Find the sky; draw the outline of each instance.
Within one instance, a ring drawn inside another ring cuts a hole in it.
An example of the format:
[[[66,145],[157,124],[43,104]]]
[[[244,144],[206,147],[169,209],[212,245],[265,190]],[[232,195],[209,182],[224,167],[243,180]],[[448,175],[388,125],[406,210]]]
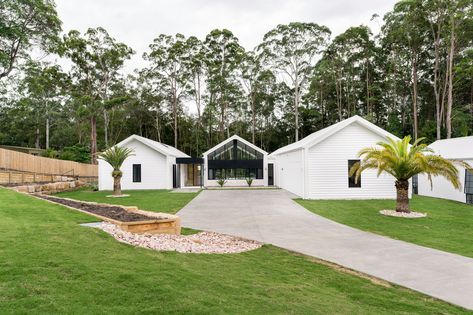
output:
[[[390,11],[397,0],[56,0],[58,13],[63,23],[63,30],[77,29],[82,32],[88,28],[102,26],[115,38],[133,48],[137,52],[126,66],[127,72],[145,66],[141,56],[148,49],[148,45],[160,34],[172,34],[181,33],[187,36],[195,35],[202,40],[214,28],[226,28],[232,31],[245,49],[250,50],[261,42],[264,34],[279,24],[286,24],[290,22],[312,22],[330,27],[333,37],[345,31],[348,27],[362,24],[367,25],[376,33],[379,29],[380,20],[370,21],[374,13],[382,17],[386,12]]]

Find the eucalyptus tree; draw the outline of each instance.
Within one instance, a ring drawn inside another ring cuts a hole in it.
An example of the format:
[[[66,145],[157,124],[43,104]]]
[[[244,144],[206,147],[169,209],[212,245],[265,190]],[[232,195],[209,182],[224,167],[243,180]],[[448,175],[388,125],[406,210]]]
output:
[[[108,144],[108,136],[107,132],[108,124],[108,120],[107,111],[104,104],[109,102],[109,90],[114,81],[121,79],[119,71],[123,68],[124,62],[132,56],[133,50],[125,44],[118,42],[112,37],[108,33],[104,28],[99,27],[97,28],[90,28],[82,35],[78,30],[73,30],[64,36],[63,42],[62,53],[72,61],[73,65],[71,70],[71,74],[74,84],[74,95],[79,98],[90,118],[91,132],[90,137],[91,143],[90,147],[92,164],[97,164],[97,116],[101,113],[103,114],[105,123],[105,144]]]
[[[207,77],[207,64],[205,59],[207,54],[206,47],[203,42],[193,35],[186,40],[186,47],[187,51],[185,55],[184,61],[190,86],[189,95],[194,100],[197,117],[197,129],[194,133],[196,144],[195,142],[196,151],[198,155],[203,152],[200,152],[202,132],[202,116],[204,103],[205,85]]]
[[[50,149],[50,131],[52,118],[58,114],[61,110],[62,104],[67,97],[66,90],[69,83],[68,75],[64,73],[59,65],[42,64],[38,62],[29,62],[26,67],[25,72],[25,76],[21,84],[21,89],[25,92],[27,97],[37,105],[35,109],[38,115],[44,116],[45,130],[45,148]],[[37,140],[39,137],[39,126],[37,126]],[[39,147],[38,139],[35,144]]]
[[[0,79],[7,77],[13,70],[18,60],[27,56],[31,47],[36,47],[45,51],[49,51],[54,48],[58,41],[58,36],[61,29],[61,22],[57,14],[54,0],[2,0],[0,3]]]
[[[231,31],[224,29],[221,30],[215,29],[208,34],[204,42],[206,53],[205,59],[207,66],[207,91],[210,95],[211,100],[210,104],[214,105],[218,108],[220,116],[219,128],[221,141],[225,138],[225,129],[229,133],[227,126],[230,106],[238,106],[241,99],[241,86],[238,77],[240,69],[240,65],[245,55],[244,48],[240,45],[238,40]]]
[[[429,38],[429,25],[424,11],[424,7],[421,0],[406,0],[396,3],[393,10],[385,15],[384,20],[385,23],[382,28],[383,35],[388,44],[398,46],[401,53],[403,53],[402,59],[404,63],[411,71],[411,75],[409,87],[411,90],[413,133],[414,140],[418,138],[418,132],[419,128],[418,117],[419,108],[418,103],[419,93],[418,89],[419,77],[419,72],[426,60],[426,55],[429,50],[427,38]]]
[[[330,80],[329,86],[334,88],[334,91],[326,91],[325,98],[335,95],[336,99],[338,118],[340,121],[344,117],[356,114],[363,114],[370,118],[373,118],[374,112],[374,84],[377,52],[374,41],[371,38],[371,32],[368,27],[364,26],[350,27],[343,33],[337,36],[330,44],[324,52],[321,61],[315,67],[315,75],[317,79],[323,81]]]
[[[279,25],[274,29],[264,35],[263,42],[258,46],[258,50],[262,55],[264,64],[272,70],[281,75],[283,79],[289,83],[294,92],[293,100],[294,104],[295,140],[299,141],[299,110],[301,95],[309,83],[313,68],[315,65],[317,56],[321,53],[328,41],[331,33],[329,29],[325,26],[321,26],[314,23],[303,23],[296,22],[285,25]]]
[[[258,55],[253,52],[248,52],[243,59],[242,64],[240,78],[242,82],[242,86],[245,91],[248,106],[244,109],[246,113],[249,108],[249,114],[251,122],[251,135],[252,143],[256,145],[256,130],[259,118],[264,111],[267,115],[271,115],[267,111],[268,107],[271,102],[271,98],[270,94],[274,92],[275,78],[272,72],[262,67],[261,61]]]
[[[455,65],[454,63],[458,53],[463,50],[470,51],[473,44],[473,3],[469,0],[457,0],[455,1],[451,1],[448,11],[448,15],[449,25],[448,24],[449,34],[448,61],[447,67],[448,81],[446,120],[447,138],[451,138],[452,134],[452,114],[454,98],[454,87]]]
[[[178,148],[178,116],[183,99],[187,96],[189,89],[188,71],[185,65],[185,61],[188,52],[186,38],[181,33],[174,36],[160,34],[149,47],[151,51],[144,54],[144,59],[148,61],[150,65],[147,69],[149,79],[157,82],[156,84],[165,89],[168,96],[173,118],[174,146]]]

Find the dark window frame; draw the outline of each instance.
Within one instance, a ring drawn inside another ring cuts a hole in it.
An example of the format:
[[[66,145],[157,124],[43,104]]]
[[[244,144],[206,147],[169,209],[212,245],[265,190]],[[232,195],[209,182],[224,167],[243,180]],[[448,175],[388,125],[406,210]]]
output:
[[[264,179],[264,172],[262,168],[208,168],[207,175],[209,180],[218,180],[222,176],[227,180],[244,180],[248,178],[258,179]]]
[[[464,190],[465,194],[473,194],[473,173],[466,169],[465,168],[465,173]]]
[[[361,176],[359,177],[357,181],[355,181],[356,176],[355,175],[351,176],[349,176],[350,170],[353,165],[362,161],[359,159],[351,159],[349,160],[348,161],[348,171],[347,175],[348,177],[348,187],[351,188],[361,188],[361,180],[362,180]]]
[[[142,178],[141,176],[142,174],[141,169],[142,171],[141,164],[132,164],[132,179],[133,183],[140,183],[142,182]]]
[[[466,204],[468,204],[473,205],[473,194],[466,194]]]

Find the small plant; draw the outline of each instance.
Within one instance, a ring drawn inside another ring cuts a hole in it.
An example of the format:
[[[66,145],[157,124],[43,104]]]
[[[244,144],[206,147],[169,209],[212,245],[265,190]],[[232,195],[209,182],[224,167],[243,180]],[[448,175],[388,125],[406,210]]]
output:
[[[217,182],[221,188],[222,187],[225,185],[226,181],[227,180],[223,177],[219,177],[217,181]]]
[[[124,161],[130,156],[134,155],[133,150],[125,147],[114,146],[103,152],[99,154],[99,159],[100,159],[108,163],[113,169],[111,174],[113,178],[114,182],[114,196],[122,196],[121,187],[121,178],[123,174],[120,169]]]
[[[254,179],[250,177],[246,179],[246,181],[248,185],[248,187],[251,187],[253,180]]]

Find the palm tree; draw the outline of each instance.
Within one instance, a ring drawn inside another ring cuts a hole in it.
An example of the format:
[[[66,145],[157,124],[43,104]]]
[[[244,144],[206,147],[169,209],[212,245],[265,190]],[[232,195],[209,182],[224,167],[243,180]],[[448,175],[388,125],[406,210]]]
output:
[[[467,163],[460,161],[451,161],[437,155],[425,144],[420,144],[424,138],[420,138],[410,145],[411,137],[407,136],[400,140],[394,140],[388,137],[386,142],[377,142],[378,147],[365,148],[360,151],[358,155],[363,158],[361,162],[354,164],[350,171],[350,176],[354,175],[357,182],[363,170],[370,169],[377,169],[378,176],[382,173],[387,173],[393,176],[396,180],[395,185],[397,194],[396,207],[396,212],[410,212],[408,195],[409,183],[409,179],[415,175],[423,173],[427,175],[432,186],[432,176],[444,176],[457,189],[461,189],[461,184],[458,175],[457,165],[463,166],[467,169],[472,169]]]
[[[99,154],[99,159],[103,160],[112,166],[113,170],[111,174],[114,180],[114,195],[117,196],[122,195],[121,188],[121,179],[123,174],[120,169],[124,161],[130,156],[134,155],[133,150],[125,147],[114,146],[103,152]]]

